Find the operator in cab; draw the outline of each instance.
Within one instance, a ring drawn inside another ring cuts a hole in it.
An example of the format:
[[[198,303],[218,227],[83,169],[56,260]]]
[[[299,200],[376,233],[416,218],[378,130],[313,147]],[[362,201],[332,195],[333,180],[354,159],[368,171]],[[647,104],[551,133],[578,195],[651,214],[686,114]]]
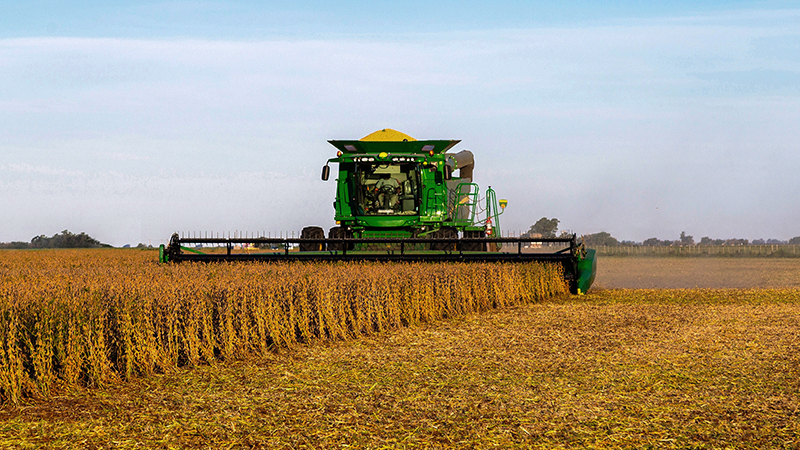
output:
[[[389,209],[394,209],[394,208],[398,201],[398,195],[400,186],[398,181],[394,178],[391,177],[389,173],[384,173],[376,183],[375,188],[378,192],[378,201],[382,208]]]

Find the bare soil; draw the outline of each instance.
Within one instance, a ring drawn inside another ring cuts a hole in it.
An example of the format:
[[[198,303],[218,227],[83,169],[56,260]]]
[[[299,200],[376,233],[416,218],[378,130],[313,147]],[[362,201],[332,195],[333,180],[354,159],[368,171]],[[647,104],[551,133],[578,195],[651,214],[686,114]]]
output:
[[[598,273],[594,286],[598,288],[655,289],[718,288],[744,289],[749,288],[800,288],[800,258],[747,258],[681,257],[598,257]]]

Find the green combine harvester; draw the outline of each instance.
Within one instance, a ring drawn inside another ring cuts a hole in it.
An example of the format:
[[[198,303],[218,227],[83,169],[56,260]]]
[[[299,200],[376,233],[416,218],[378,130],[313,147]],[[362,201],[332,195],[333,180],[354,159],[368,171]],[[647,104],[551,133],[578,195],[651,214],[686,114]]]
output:
[[[279,261],[327,261],[350,260],[391,261],[461,261],[516,262],[539,261],[561,264],[572,293],[586,293],[595,278],[596,268],[595,251],[578,243],[575,235],[558,238],[526,237],[502,237],[499,220],[507,205],[505,200],[498,200],[490,186],[481,197],[479,186],[472,181],[474,158],[470,151],[449,152],[460,140],[418,140],[394,130],[382,129],[359,140],[329,140],[337,150],[337,156],[328,160],[322,171],[322,179],[328,181],[331,173],[330,162],[339,164],[334,205],[336,226],[330,229],[326,238],[324,229],[316,226],[305,227],[298,238],[246,237],[194,237],[173,235],[168,246],[160,246],[160,262],[203,261],[241,261],[256,260]]]

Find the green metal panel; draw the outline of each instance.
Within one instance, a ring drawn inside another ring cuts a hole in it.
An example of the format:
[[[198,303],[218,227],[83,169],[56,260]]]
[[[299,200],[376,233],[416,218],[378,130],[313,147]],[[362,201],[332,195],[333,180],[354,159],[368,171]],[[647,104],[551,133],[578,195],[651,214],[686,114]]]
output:
[[[356,220],[358,225],[370,228],[386,228],[407,227],[416,226],[419,222],[419,216],[400,216],[388,215],[386,216],[356,216]]]
[[[351,190],[352,181],[351,174],[354,168],[354,163],[339,163],[339,175],[336,180],[337,186],[336,197],[334,203],[336,221],[345,221],[354,219],[350,204]]]
[[[596,251],[593,249],[586,249],[586,255],[578,261],[577,265],[578,275],[577,288],[579,294],[585,294],[589,289],[595,279],[597,268],[597,262]]]

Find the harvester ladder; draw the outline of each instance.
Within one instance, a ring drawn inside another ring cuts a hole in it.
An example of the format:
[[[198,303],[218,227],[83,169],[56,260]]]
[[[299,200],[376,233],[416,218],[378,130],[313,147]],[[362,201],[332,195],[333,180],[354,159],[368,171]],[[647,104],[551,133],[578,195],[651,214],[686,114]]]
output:
[[[446,212],[447,202],[447,192],[443,193],[439,192],[435,189],[427,189],[425,203],[426,205],[427,215],[432,216],[436,214],[436,212]]]
[[[479,186],[474,183],[459,183],[454,191],[454,195],[451,201],[451,206],[449,210],[450,216],[456,224],[470,226],[474,224],[478,202]]]

